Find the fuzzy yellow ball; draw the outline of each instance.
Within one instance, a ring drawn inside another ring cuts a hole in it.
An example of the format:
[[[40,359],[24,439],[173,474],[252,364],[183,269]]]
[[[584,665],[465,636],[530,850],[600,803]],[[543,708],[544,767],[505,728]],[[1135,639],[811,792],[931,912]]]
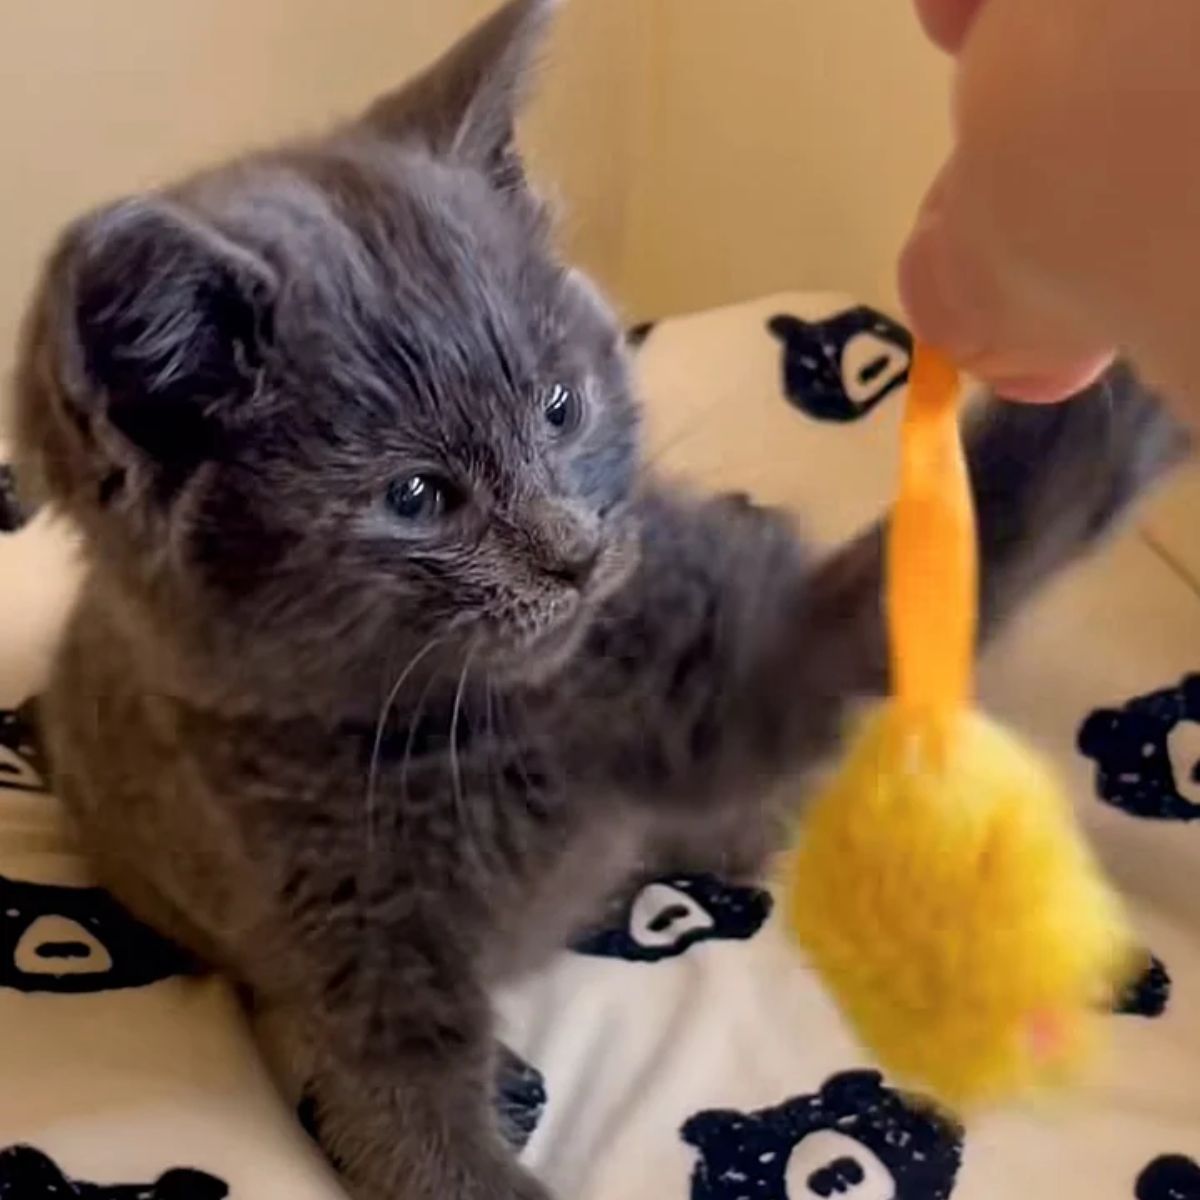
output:
[[[919,1086],[959,1111],[1067,1080],[1087,1060],[1114,994],[1134,966],[1133,942],[1121,908],[1076,827],[1070,807],[1043,762],[1010,735],[968,706],[975,630],[976,569],[973,514],[957,424],[957,373],[934,352],[918,347],[902,436],[901,484],[889,534],[888,605],[895,697],[864,721],[841,769],[808,809],[797,846],[784,867],[786,919],[864,1044],[901,1082]]]
[[[922,1086],[952,1108],[963,1110],[1068,1079],[1088,1059],[1113,996],[1132,965],[1131,942],[1120,907],[1074,827],[1072,814],[1044,765],[997,725],[979,714],[959,713],[945,727],[922,723],[891,704],[866,720],[841,772],[815,801],[787,872],[787,919],[868,1049],[901,1080]]]

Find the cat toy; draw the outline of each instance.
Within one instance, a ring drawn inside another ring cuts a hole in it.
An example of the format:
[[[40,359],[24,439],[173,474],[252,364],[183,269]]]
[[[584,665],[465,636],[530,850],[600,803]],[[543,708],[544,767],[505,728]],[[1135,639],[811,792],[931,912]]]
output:
[[[972,500],[958,423],[960,386],[957,371],[934,349],[916,348],[901,438],[900,486],[888,533],[886,597],[894,696],[866,717],[839,773],[815,797],[785,869],[786,919],[868,1050],[902,1082],[921,1087],[959,1112],[1066,1081],[1087,1061],[1096,1043],[1103,1015],[1136,959],[1124,914],[1075,825],[1069,804],[1040,760],[1011,735],[970,706],[976,625],[978,563]]]

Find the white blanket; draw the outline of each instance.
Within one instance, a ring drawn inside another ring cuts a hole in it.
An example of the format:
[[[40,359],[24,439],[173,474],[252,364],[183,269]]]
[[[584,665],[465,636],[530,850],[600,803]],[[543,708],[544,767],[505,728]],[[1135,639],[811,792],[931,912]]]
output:
[[[1115,547],[1056,587],[990,656],[984,674],[988,704],[1058,759],[1104,859],[1129,897],[1157,963],[1113,1019],[1115,1054],[1089,1089],[1063,1105],[1005,1112],[962,1131],[873,1072],[774,918],[769,895],[708,878],[664,879],[629,897],[623,912],[539,974],[497,999],[503,1039],[514,1055],[501,1104],[527,1161],[561,1196],[581,1200],[939,1200],[952,1195],[963,1200],[1200,1200],[1200,907],[1192,874],[1200,864],[1200,672],[1200,596],[1186,576],[1196,553],[1176,522],[1153,513]],[[42,779],[27,701],[34,693],[74,581],[69,536],[42,517],[0,540],[0,828],[0,1198],[34,1200],[77,1196],[158,1200],[331,1200],[338,1185],[260,1065],[229,988],[221,980],[187,976],[178,957],[94,887]],[[652,438],[666,464],[706,483],[797,507],[818,543],[836,543],[877,514],[890,493],[899,391],[908,365],[907,335],[894,322],[835,297],[787,296],[659,324],[637,350],[651,409]],[[0,529],[14,524],[0,479]]]

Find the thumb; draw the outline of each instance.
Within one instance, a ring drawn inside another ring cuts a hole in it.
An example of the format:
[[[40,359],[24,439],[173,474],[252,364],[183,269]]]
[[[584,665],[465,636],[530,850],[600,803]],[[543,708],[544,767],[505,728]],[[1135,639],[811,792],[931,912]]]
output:
[[[1004,396],[1032,401],[1053,401],[1071,394],[1093,382],[1112,359],[1108,351],[1080,331],[1033,277],[1026,277],[995,231],[978,197],[973,194],[959,154],[948,161],[925,199],[899,262],[899,288],[902,302],[917,336],[947,352],[959,365]]]

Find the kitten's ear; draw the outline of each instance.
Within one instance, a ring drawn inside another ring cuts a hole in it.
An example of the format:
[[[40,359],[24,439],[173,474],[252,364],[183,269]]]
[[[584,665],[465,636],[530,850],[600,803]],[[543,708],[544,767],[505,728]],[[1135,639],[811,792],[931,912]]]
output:
[[[523,181],[523,170],[515,146],[515,126],[536,54],[559,0],[509,0],[420,76],[376,102],[364,117],[367,124],[393,138],[419,137],[427,142],[435,153],[455,158],[485,171],[499,187],[511,187]]]
[[[269,335],[275,280],[267,265],[191,215],[159,198],[128,200],[83,220],[68,232],[56,261],[60,332],[79,385],[71,391],[109,423],[155,459],[185,454],[196,457],[216,422],[252,393]]]

